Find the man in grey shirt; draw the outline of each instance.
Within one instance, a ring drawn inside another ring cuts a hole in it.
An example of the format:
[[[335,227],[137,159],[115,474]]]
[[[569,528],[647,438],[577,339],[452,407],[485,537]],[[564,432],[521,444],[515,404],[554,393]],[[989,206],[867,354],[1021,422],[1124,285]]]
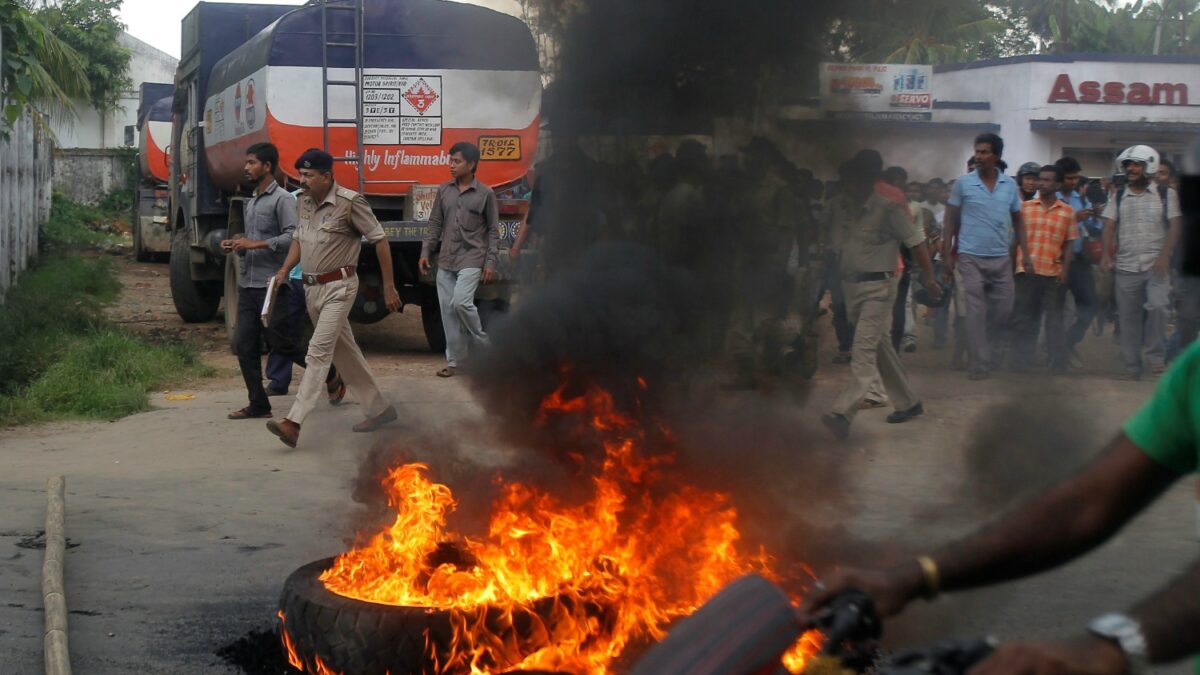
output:
[[[1181,231],[1182,223],[1178,193],[1167,187],[1157,188],[1150,182],[1159,165],[1159,154],[1149,146],[1139,145],[1126,149],[1117,159],[1129,183],[1111,195],[1101,217],[1104,221],[1102,271],[1107,272],[1115,268],[1114,291],[1120,325],[1121,356],[1129,379],[1138,379],[1144,375],[1143,350],[1150,375],[1158,375],[1165,371],[1166,327],[1170,305],[1170,260]]]
[[[245,172],[246,181],[255,186],[252,195],[244,203],[244,234],[221,242],[226,253],[241,255],[244,259],[238,283],[238,310],[235,344],[240,368],[249,397],[249,406],[229,413],[229,419],[271,418],[271,406],[263,386],[261,351],[264,327],[260,317],[270,280],[279,270],[290,247],[297,222],[296,198],[278,185],[275,176],[279,155],[275,145],[259,142],[247,149]],[[277,311],[272,313],[266,337],[272,351],[304,367],[305,354],[287,326],[287,311]],[[277,305],[286,306],[292,289],[284,284],[275,299]]]
[[[479,283],[489,284],[496,280],[499,243],[497,200],[491,188],[479,182],[475,176],[480,156],[479,148],[468,142],[458,142],[450,150],[449,166],[453,179],[440,187],[431,214],[419,261],[420,272],[427,275],[431,268],[430,256],[438,248],[437,290],[447,345],[447,366],[436,374],[441,377],[451,377],[464,359],[472,342],[479,346],[488,342],[473,298]]]

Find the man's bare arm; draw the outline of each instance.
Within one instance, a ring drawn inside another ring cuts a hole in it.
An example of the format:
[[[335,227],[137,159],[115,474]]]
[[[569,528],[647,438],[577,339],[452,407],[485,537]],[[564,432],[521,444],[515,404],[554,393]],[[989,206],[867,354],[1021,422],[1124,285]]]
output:
[[[393,272],[393,264],[389,240],[385,237],[375,244],[376,258],[379,263],[384,292],[385,305],[392,312],[400,311],[402,304],[395,282]]]
[[[938,566],[943,589],[948,590],[982,586],[1027,576],[1062,564],[1101,544],[1179,478],[1178,474],[1157,463],[1122,433],[1115,439],[1101,456],[1081,472],[1016,510],[998,522],[959,542],[946,547],[933,556]]]
[[[1158,464],[1122,433],[1113,441],[1105,452],[1088,467],[979,532],[946,546],[931,556],[937,567],[941,590],[959,590],[989,585],[1026,576],[1060,565],[1101,544],[1181,476]],[[826,581],[825,588],[808,594],[800,611],[805,614],[848,587],[858,587],[872,595],[882,616],[896,614],[925,589],[922,567],[912,560],[885,570],[848,569],[835,571]]]
[[[1110,269],[1112,265],[1111,251],[1116,240],[1117,221],[1108,218],[1104,218],[1101,238],[1102,244],[1102,256],[1101,267],[1104,272]]]
[[[1147,641],[1149,658],[1152,663],[1167,663],[1200,653],[1200,560],[1181,576],[1158,592],[1136,605],[1130,614],[1141,626],[1143,634]]]

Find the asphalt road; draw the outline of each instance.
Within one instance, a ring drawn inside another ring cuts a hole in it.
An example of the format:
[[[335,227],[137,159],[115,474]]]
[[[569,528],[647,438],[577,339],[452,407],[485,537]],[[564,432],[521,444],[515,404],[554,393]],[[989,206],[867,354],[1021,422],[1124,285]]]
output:
[[[306,425],[299,449],[287,450],[256,421],[229,422],[224,415],[245,402],[228,356],[216,356],[222,376],[190,390],[193,400],[171,401],[156,393],[153,411],[112,422],[58,424],[0,432],[0,674],[27,675],[42,672],[41,552],[36,547],[45,516],[44,480],[57,473],[67,477],[67,598],[70,611],[70,642],[75,672],[85,674],[168,673],[174,675],[234,672],[214,652],[253,630],[270,629],[285,576],[302,564],[344,551],[360,514],[351,490],[361,461],[374,444],[423,442],[414,456],[453,463],[457,475],[492,472],[524,452],[490,437],[488,420],[460,378],[448,381],[432,377],[440,358],[422,351],[415,309],[401,320],[401,345],[389,335],[389,322],[364,332],[363,342],[388,394],[401,412],[401,423],[370,436],[349,432],[362,413],[352,401],[337,409],[321,406]],[[909,424],[886,425],[883,410],[862,412],[848,444],[834,445],[811,433],[795,452],[769,456],[787,507],[780,518],[800,517],[837,526],[839,537],[905,551],[925,549],[993,518],[1020,493],[1092,455],[1151,392],[1154,384],[1117,382],[1108,366],[1063,378],[1004,374],[979,384],[941,366],[949,354],[925,350],[905,357],[929,413]],[[915,644],[941,636],[992,633],[1004,637],[1070,635],[1097,613],[1126,607],[1195,560],[1199,548],[1192,482],[1184,481],[1103,548],[1063,569],[1034,580],[946,599],[916,608],[888,630],[894,643]],[[825,358],[807,405],[709,391],[704,417],[737,419],[747,409],[782,423],[794,419],[811,425],[848,373]],[[787,490],[788,476],[838,476],[836,500],[808,482]],[[1109,365],[1114,348],[1107,338],[1091,338],[1085,358]],[[749,458],[766,443],[754,429],[730,437]],[[452,457],[439,457],[436,439],[448,429],[472,429],[453,443]],[[847,547],[844,562],[869,562],[873,557]],[[274,399],[281,415],[291,398]],[[1182,666],[1155,672],[1190,673]],[[752,507],[745,517],[762,518]]]

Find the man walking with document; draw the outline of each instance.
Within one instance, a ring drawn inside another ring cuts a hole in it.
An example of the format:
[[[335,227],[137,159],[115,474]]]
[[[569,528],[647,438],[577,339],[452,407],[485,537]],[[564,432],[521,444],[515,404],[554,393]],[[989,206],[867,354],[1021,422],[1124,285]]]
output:
[[[252,195],[244,203],[244,234],[221,242],[228,255],[239,255],[244,257],[239,278],[235,348],[249,399],[247,406],[227,415],[232,420],[267,418],[272,416],[271,406],[262,381],[262,344],[264,329],[261,313],[268,294],[277,293],[273,300],[278,305],[286,306],[293,289],[285,283],[280,289],[272,287],[272,279],[282,265],[290,248],[297,221],[296,199],[277,184],[278,150],[271,143],[257,143],[246,150],[245,178],[255,186]],[[305,363],[304,350],[287,326],[287,312],[278,310],[272,314],[264,332],[272,353],[278,354],[303,367]],[[340,391],[337,402],[344,396],[345,388],[334,374],[331,378],[331,403],[335,392]]]

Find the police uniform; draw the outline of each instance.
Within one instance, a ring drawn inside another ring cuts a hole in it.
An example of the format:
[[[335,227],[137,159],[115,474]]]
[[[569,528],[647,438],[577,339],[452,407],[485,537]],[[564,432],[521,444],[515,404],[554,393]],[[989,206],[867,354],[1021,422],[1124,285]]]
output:
[[[751,191],[748,197],[749,210],[742,221],[746,227],[738,236],[735,270],[738,293],[732,310],[729,348],[742,377],[747,377],[754,368],[756,347],[761,345],[763,352],[763,365],[769,370],[778,368],[783,340],[782,331],[793,283],[786,270],[796,237],[797,207],[795,196],[788,185],[773,173],[768,172]]]
[[[832,412],[851,420],[864,398],[875,389],[879,378],[897,411],[908,411],[921,403],[908,381],[889,336],[893,309],[898,289],[897,269],[900,243],[912,248],[924,242],[924,234],[911,219],[906,206],[873,191],[864,203],[856,203],[847,196],[836,198],[829,209],[830,231],[840,251],[840,268],[848,315],[855,331],[852,349],[851,378],[833,405]]]
[[[306,357],[307,365],[296,398],[287,419],[300,425],[325,393],[325,381],[330,365],[335,364],[349,390],[361,404],[368,421],[390,409],[354,338],[348,321],[359,285],[356,269],[363,238],[373,245],[386,236],[363,195],[335,183],[320,203],[305,193],[298,197],[298,224],[294,236],[300,246],[306,306],[314,326]]]

